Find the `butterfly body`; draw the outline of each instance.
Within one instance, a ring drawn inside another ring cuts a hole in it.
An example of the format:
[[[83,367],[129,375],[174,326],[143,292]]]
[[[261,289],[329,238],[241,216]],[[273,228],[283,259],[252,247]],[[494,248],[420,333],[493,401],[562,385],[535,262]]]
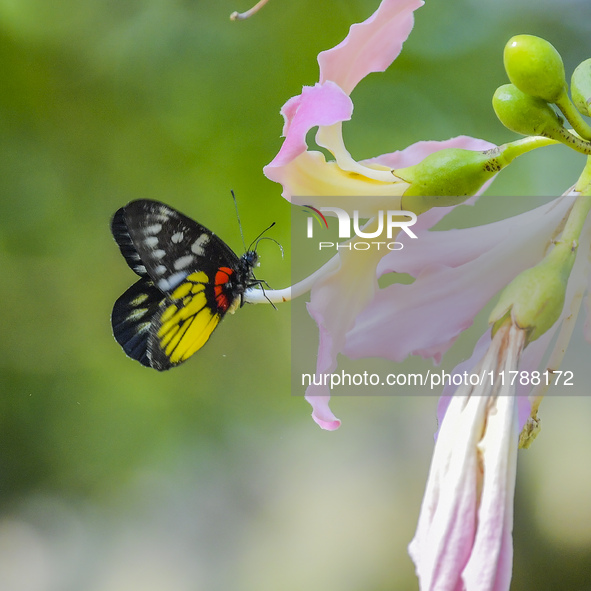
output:
[[[256,252],[250,250],[240,257],[223,241],[208,229],[163,203],[149,200],[133,201],[115,213],[111,225],[112,233],[128,265],[141,278],[115,302],[112,315],[113,334],[128,356],[149,367],[162,371],[182,363],[204,345],[225,314],[232,313],[244,304],[244,293],[250,287],[261,284],[252,274],[258,259]]]

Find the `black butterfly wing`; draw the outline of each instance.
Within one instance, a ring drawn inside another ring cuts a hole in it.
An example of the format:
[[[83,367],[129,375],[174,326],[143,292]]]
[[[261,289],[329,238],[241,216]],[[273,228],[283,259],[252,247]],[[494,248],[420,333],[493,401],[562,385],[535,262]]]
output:
[[[142,200],[133,202],[117,211],[111,223],[112,232],[127,263],[142,278],[117,300],[113,310],[112,323],[114,336],[127,354],[144,365],[160,370],[165,370],[181,363],[203,346],[226,313],[235,309],[241,300],[240,295],[248,285],[251,275],[252,263],[238,257],[223,241],[206,228],[165,204],[155,201]]]
[[[165,300],[165,296],[153,283],[148,277],[143,277],[133,285],[115,302],[111,316],[111,320],[114,337],[129,357],[138,361],[144,366],[151,367],[152,363],[148,354],[148,349],[153,319],[158,314],[161,303]]]
[[[237,267],[239,259],[226,243],[205,227],[165,204],[157,201],[147,200],[138,200],[130,203],[116,212],[111,223],[111,230],[122,254],[133,271],[142,276],[149,276],[157,287],[165,293],[170,293],[195,269],[203,270],[209,275],[222,266]]]

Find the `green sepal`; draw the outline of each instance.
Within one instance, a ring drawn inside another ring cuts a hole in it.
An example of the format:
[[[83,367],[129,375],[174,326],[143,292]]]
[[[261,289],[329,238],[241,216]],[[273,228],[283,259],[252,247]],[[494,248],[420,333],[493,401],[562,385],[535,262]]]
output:
[[[542,261],[538,265],[526,270],[516,277],[503,291],[499,300],[490,315],[489,322],[493,324],[493,335],[510,314],[513,323],[520,328],[528,332],[528,342],[534,341],[551,328],[561,315],[564,304],[567,284],[575,257],[575,251],[564,244],[560,244]]]
[[[396,176],[408,182],[410,186],[403,195],[402,202],[402,207],[418,213],[425,211],[433,207],[444,207],[456,205],[465,201],[467,197],[475,194],[482,186],[486,182],[502,169],[505,164],[502,158],[501,150],[497,148],[485,151],[474,151],[457,148],[447,148],[434,153],[428,156],[417,165],[393,171]]]

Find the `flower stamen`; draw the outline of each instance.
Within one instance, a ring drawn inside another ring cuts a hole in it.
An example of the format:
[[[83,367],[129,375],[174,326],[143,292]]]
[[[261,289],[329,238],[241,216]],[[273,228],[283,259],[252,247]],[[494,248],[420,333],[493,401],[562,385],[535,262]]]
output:
[[[246,20],[260,10],[269,0],[261,0],[250,9],[242,13],[236,12],[238,11],[233,12],[230,16],[230,20],[234,21],[241,20]]]

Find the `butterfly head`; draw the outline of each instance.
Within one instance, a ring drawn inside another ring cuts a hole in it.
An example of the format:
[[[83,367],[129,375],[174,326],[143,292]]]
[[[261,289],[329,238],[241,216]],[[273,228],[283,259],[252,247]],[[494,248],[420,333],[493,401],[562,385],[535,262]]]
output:
[[[251,270],[259,265],[259,258],[257,253],[253,250],[249,250],[242,255],[241,259],[244,263],[245,267]]]

